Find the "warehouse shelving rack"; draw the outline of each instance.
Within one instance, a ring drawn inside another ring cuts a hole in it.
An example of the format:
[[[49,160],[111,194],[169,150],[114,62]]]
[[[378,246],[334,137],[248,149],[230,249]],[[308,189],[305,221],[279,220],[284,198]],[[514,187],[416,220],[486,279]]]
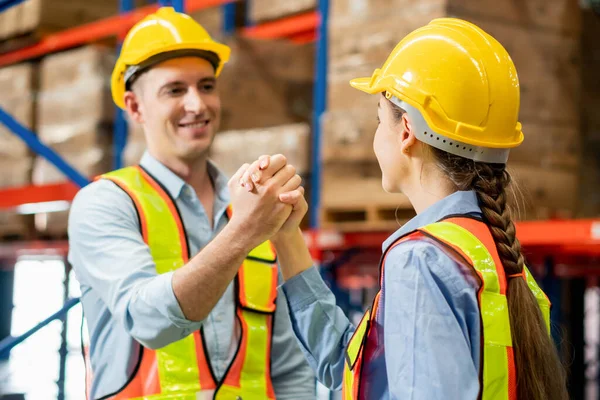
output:
[[[0,67],[38,58],[47,54],[65,50],[111,37],[123,38],[125,34],[135,23],[162,6],[169,5],[180,11],[192,12],[211,7],[222,7],[223,17],[223,33],[227,35],[237,33],[244,37],[263,39],[288,39],[296,43],[317,42],[316,72],[313,119],[316,127],[313,135],[315,142],[320,137],[319,120],[325,106],[325,86],[326,58],[326,34],[317,35],[326,30],[327,10],[327,0],[320,2],[319,10],[296,15],[265,23],[257,24],[247,20],[245,27],[237,28],[235,19],[236,4],[244,0],[162,0],[155,4],[134,9],[132,0],[120,0],[118,14],[114,16],[52,34],[31,45],[0,55]],[[34,132],[24,127],[10,115],[0,108],[0,121],[19,137],[37,154],[44,157],[60,170],[70,180],[64,183],[44,185],[37,185],[0,189],[0,210],[17,209],[23,205],[72,200],[79,189],[89,183],[90,179],[77,171],[50,148],[39,141]],[[64,240],[37,240],[33,241],[0,243],[0,273],[12,268],[19,256],[57,257],[65,261],[66,269],[70,269],[67,262],[68,242]],[[66,290],[64,306],[19,337],[7,337],[0,341],[0,360],[7,358],[10,350],[56,319],[62,322],[62,344],[60,350],[60,370],[58,382],[59,390],[58,399],[64,399],[64,382],[66,367],[66,313],[79,302],[79,298],[68,298]],[[122,167],[122,154],[127,141],[127,125],[122,111],[116,108],[114,131],[114,155],[113,168]],[[24,0],[0,0],[0,11],[19,4]],[[318,157],[314,154],[312,164],[317,166]]]
[[[597,285],[600,274],[600,219],[574,220],[523,221],[517,224],[517,232],[530,261],[537,267],[533,270],[553,303],[552,319],[567,325],[575,356],[571,363],[572,377],[570,383],[573,398],[583,398],[584,382],[583,291],[589,283]],[[224,14],[224,33],[229,34],[236,32],[247,37],[266,39],[287,38],[298,43],[316,41],[316,50],[311,168],[310,229],[305,230],[305,238],[316,261],[324,267],[344,264],[336,261],[353,257],[352,253],[368,250],[378,250],[390,232],[342,232],[319,228],[321,162],[321,117],[326,108],[327,64],[328,50],[327,36],[329,7],[329,0],[318,0],[318,10],[262,24],[247,21],[244,28],[235,27],[235,3],[241,0],[173,0],[160,2],[161,6],[168,4],[179,10],[191,12],[210,7],[222,7]],[[151,5],[133,9],[132,0],[120,0],[119,14],[105,19],[63,31],[46,37],[36,44],[0,55],[0,67],[20,62],[113,36],[121,38],[128,29],[145,16],[157,9],[159,5]],[[78,189],[89,182],[89,178],[81,175],[51,149],[39,142],[35,134],[22,126],[0,108],[0,120],[25,141],[33,151],[47,158],[71,180],[67,183],[38,186],[34,185],[0,190],[0,209],[13,209],[25,204],[72,200]],[[16,242],[0,243],[0,269],[8,267],[21,255],[59,257],[66,260],[68,242],[60,240]],[[0,360],[11,349],[54,319],[65,321],[65,313],[79,301],[65,298],[65,306],[19,338],[8,337],[0,342]],[[122,113],[118,112],[114,132],[114,168],[121,167],[121,156],[126,142],[127,130]],[[0,11],[19,3],[24,0],[0,0]],[[560,306],[565,293],[569,293],[571,305],[568,309]],[[331,285],[335,287],[337,283],[331,280]],[[561,279],[569,279],[565,285]]]

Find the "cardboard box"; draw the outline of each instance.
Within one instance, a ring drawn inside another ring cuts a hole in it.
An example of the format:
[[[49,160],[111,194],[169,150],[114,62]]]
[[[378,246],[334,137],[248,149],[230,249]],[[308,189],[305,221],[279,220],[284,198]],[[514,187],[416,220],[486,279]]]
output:
[[[235,39],[227,43],[232,47],[232,55],[230,63],[226,64],[217,84],[221,95],[221,131],[275,126],[310,121],[312,117],[312,106],[314,66],[314,44],[297,45],[284,41],[270,41]]]
[[[322,118],[322,160],[325,162],[345,160],[349,162],[376,161],[373,149],[373,140],[375,132],[377,128],[376,113],[376,108],[372,108],[372,112],[360,109],[329,111],[324,114]]]
[[[249,3],[249,16],[251,21],[256,22],[268,20],[272,20],[295,14],[312,10],[317,7],[317,0],[296,0],[292,1],[288,0],[254,0]]]
[[[25,186],[31,183],[32,163],[33,159],[29,157],[16,157],[12,158],[8,157],[3,157],[0,161],[0,188]]]
[[[223,22],[223,15],[224,15],[222,7],[215,6],[191,13],[188,14],[203,27],[214,39],[218,39],[222,36]]]
[[[509,193],[509,200],[516,210],[516,219],[545,219],[554,217],[573,218],[577,213],[579,203],[580,175],[576,172],[526,165],[514,162],[509,162],[507,168],[513,178],[513,183]]]
[[[35,84],[34,79],[35,67],[29,63],[0,68],[0,107],[28,129],[33,129],[34,93]],[[27,156],[29,152],[28,146],[17,136],[3,124],[0,122],[0,142],[3,144],[0,147],[0,156],[23,157]]]
[[[517,163],[524,164],[546,168],[558,169],[566,171],[577,172],[581,166],[582,148],[582,139],[580,134],[579,127],[569,124],[547,124],[523,121],[523,130],[525,137],[524,142],[518,147],[510,150],[509,163]]]
[[[484,18],[497,21],[509,25],[517,25],[542,31],[549,31],[576,36],[581,31],[581,9],[578,2],[569,0],[551,0],[504,1],[486,0],[448,0],[448,16],[461,16],[468,19],[469,17]]]
[[[40,129],[50,126],[64,126],[85,120],[98,122],[111,121],[114,115],[114,106],[110,93],[110,75],[115,61],[114,50],[98,46],[86,46],[77,49],[51,55],[43,59],[40,68],[40,91],[38,96],[37,122]]]
[[[218,133],[211,149],[211,158],[228,176],[232,176],[244,163],[251,163],[264,154],[271,155],[279,153],[285,155],[289,163],[295,166],[298,174],[303,175],[310,171],[310,125],[302,123],[259,129],[230,131]]]

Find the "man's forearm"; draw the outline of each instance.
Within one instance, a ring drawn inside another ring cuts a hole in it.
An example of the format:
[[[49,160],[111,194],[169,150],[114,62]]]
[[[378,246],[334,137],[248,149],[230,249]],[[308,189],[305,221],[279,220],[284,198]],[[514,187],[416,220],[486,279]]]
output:
[[[222,230],[220,234],[195,256],[183,267],[174,272],[172,282],[173,290],[184,316],[190,321],[200,321],[205,319],[217,303],[236,274],[243,261],[252,248],[252,243],[230,223]]]

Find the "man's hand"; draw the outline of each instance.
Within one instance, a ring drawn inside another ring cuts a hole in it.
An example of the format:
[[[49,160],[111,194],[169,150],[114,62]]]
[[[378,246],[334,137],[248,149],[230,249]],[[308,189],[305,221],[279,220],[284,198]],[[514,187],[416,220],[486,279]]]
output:
[[[292,211],[290,215],[273,238],[273,241],[277,241],[289,234],[296,234],[300,224],[308,209],[308,205],[304,196],[304,189],[301,185],[302,178],[298,175],[294,175],[285,185],[286,191],[279,193],[279,199],[281,202],[292,206]],[[269,181],[279,166],[280,155],[271,157],[264,155],[250,165],[242,175],[241,183],[247,191],[251,191]]]
[[[287,163],[286,157],[280,155],[276,155],[269,158],[268,163],[261,171],[266,179],[260,179],[258,184],[250,186],[242,179],[251,168],[260,169],[260,162],[256,162],[251,167],[247,164],[243,165],[230,180],[228,185],[231,194],[233,211],[231,224],[235,226],[243,236],[254,247],[269,239],[280,230],[293,211],[294,206],[280,201],[280,194],[297,190],[301,182],[300,177],[295,174],[295,168]]]

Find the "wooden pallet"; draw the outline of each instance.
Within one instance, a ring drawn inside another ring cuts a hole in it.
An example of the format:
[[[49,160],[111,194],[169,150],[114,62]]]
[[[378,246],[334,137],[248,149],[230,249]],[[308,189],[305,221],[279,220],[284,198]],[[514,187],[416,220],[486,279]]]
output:
[[[416,215],[407,197],[402,194],[391,194],[384,191],[381,182],[381,174],[377,165],[373,163],[353,163],[326,164],[323,171],[322,199],[321,204],[321,225],[325,228],[333,228],[345,231],[371,231],[378,230],[393,231]]]
[[[342,231],[388,231],[392,232],[398,229],[416,215],[413,209],[400,206],[392,206],[373,204],[366,204],[363,206],[358,205],[338,208],[334,207],[323,207],[321,226],[324,228],[333,228]]]

